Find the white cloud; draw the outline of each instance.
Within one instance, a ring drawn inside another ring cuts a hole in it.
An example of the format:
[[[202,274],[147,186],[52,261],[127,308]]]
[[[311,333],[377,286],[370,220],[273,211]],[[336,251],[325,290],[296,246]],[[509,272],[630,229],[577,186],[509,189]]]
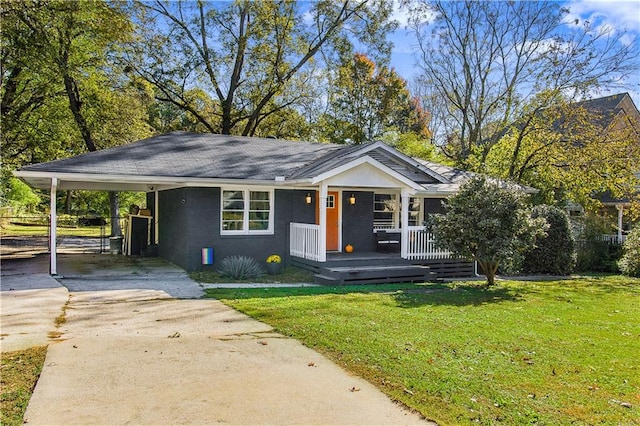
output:
[[[423,24],[428,24],[434,21],[435,13],[431,10],[430,10],[426,4],[422,2],[414,2],[403,0],[393,0],[393,12],[390,18],[399,22],[399,29],[407,29],[409,26],[412,19],[415,19],[416,11],[419,18],[419,22]]]
[[[640,33],[640,4],[637,0],[629,1],[621,1],[591,0],[585,1],[573,0],[564,4],[569,8],[570,12],[566,18],[566,22],[574,25],[576,20],[581,24],[585,21],[589,21],[595,28],[607,25],[613,28],[618,32],[626,31]]]

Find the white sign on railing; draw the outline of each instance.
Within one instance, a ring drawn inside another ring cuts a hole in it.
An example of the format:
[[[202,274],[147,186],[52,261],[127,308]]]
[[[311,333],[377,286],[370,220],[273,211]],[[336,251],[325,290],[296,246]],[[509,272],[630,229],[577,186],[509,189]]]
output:
[[[437,247],[433,234],[427,232],[423,226],[411,226],[407,228],[408,233],[407,256],[408,259],[447,259],[452,257],[450,252]]]

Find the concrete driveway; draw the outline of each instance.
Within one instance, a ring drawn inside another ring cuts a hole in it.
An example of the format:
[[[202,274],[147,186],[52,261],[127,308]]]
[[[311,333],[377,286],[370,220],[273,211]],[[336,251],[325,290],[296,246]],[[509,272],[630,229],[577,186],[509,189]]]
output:
[[[50,344],[44,368],[25,415],[25,421],[31,424],[394,424],[427,424],[419,416],[400,407],[367,382],[349,374],[321,355],[303,346],[299,342],[276,333],[266,324],[256,321],[214,300],[196,299],[203,290],[182,271],[156,258],[128,265],[113,263],[107,254],[94,257],[61,259],[59,270],[66,277],[59,280],[70,289],[67,296],[42,301],[42,305],[57,305],[50,310],[58,316],[63,310],[66,321],[55,331],[52,317],[48,330],[60,332],[60,337]],[[30,280],[27,276],[5,275],[3,261],[2,292],[2,325],[5,333],[5,306],[15,302],[13,295],[35,289],[8,289],[11,285]],[[40,297],[25,292],[26,299],[38,304]],[[67,292],[66,287],[58,287],[49,282],[58,292]],[[29,309],[22,308],[22,315],[28,315]]]

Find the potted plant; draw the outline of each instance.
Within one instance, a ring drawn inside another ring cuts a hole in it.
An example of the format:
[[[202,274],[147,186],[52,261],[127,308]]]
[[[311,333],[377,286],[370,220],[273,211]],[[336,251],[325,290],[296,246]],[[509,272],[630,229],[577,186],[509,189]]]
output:
[[[276,254],[274,254],[269,256],[266,260],[267,272],[271,275],[276,275],[281,273],[282,267],[282,260],[280,256]]]

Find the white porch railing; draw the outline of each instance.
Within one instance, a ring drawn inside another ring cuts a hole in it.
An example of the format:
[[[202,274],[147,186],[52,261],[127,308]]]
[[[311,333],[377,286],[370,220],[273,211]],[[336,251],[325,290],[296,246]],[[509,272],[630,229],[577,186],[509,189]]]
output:
[[[623,233],[620,237],[618,234],[605,234],[596,239],[607,242],[610,244],[623,244],[626,239],[626,235],[624,234]]]
[[[321,253],[320,248],[320,225],[313,224],[297,223],[292,222],[290,225],[290,255],[301,258],[322,262],[326,261],[326,253]]]
[[[437,248],[437,246],[433,234],[426,232],[424,226],[409,226],[407,230],[408,234],[407,255],[407,259],[446,259],[451,258],[451,252]]]

